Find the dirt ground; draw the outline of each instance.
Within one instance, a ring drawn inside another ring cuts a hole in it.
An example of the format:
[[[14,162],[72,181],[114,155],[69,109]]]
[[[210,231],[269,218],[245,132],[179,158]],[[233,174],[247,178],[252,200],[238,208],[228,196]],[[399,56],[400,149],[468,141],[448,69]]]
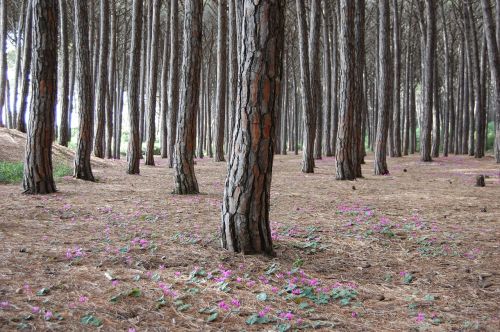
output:
[[[300,156],[276,156],[274,166],[271,217],[277,257],[233,255],[220,249],[218,240],[221,203],[226,164],[197,159],[196,172],[202,195],[182,197],[172,195],[174,172],[159,158],[156,167],[141,166],[141,176],[125,175],[125,161],[111,161],[93,168],[99,182],[88,183],[67,177],[56,183],[59,193],[48,196],[25,196],[18,185],[0,185],[0,330],[115,331],[307,330],[311,329],[348,331],[469,330],[500,331],[500,168],[490,156],[480,161],[466,156],[439,158],[425,165],[415,156],[389,160],[390,176],[372,176],[373,156],[369,155],[363,168],[364,178],[354,182],[334,181],[334,158],[317,161],[316,174],[300,173]],[[474,187],[476,174],[486,174],[486,188]]]

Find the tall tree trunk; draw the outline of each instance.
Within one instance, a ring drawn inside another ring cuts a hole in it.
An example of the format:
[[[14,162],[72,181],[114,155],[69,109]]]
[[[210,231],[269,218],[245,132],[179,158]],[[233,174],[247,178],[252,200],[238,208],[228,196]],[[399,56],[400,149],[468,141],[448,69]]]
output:
[[[130,49],[128,83],[128,98],[129,120],[130,131],[129,136],[128,152],[127,156],[128,162],[127,174],[139,174],[140,172],[139,166],[141,154],[141,145],[139,120],[140,104],[139,100],[142,96],[139,90],[140,68],[136,65],[139,63],[141,56],[141,49],[142,11],[142,0],[134,0],[133,3],[132,26],[132,39]]]
[[[448,26],[444,8],[443,2],[440,2],[441,16],[443,28],[444,63],[444,75],[445,91],[444,102],[445,108],[443,111],[445,117],[444,132],[443,153],[444,157],[448,156],[448,152],[453,150],[453,144],[454,124],[455,120],[454,113],[454,109],[452,105],[453,99],[453,92],[452,85],[453,80],[452,75],[453,71],[453,67],[450,63],[451,58],[450,53],[450,45],[448,30]]]
[[[245,254],[261,253],[274,254],[269,220],[270,194],[274,148],[276,100],[279,94],[280,71],[282,56],[279,39],[284,37],[284,0],[265,0],[258,2],[251,0],[244,0],[244,14],[242,18],[242,33],[245,37],[239,55],[242,64],[238,92],[238,110],[236,114],[235,130],[225,186],[222,210],[221,240],[223,248],[233,252],[241,252]],[[256,52],[245,52],[244,49],[252,49]]]
[[[375,160],[374,169],[375,175],[385,175],[389,174],[386,160],[387,150],[387,146],[390,109],[392,107],[391,98],[393,94],[392,86],[391,82],[393,78],[392,73],[393,65],[391,61],[390,42],[390,11],[389,0],[381,0],[379,3],[379,76],[378,99],[378,120],[375,151]]]
[[[141,47],[141,51],[140,64],[141,64],[140,71],[139,101],[139,132],[141,144],[140,151],[141,156],[140,157],[142,160],[142,144],[145,138],[145,96],[147,89],[148,61],[149,56],[148,55],[149,48],[148,37],[148,21],[149,5],[149,1],[142,4],[145,6],[142,15]]]
[[[281,86],[283,98],[282,114],[281,123],[277,123],[278,126],[281,126],[281,147],[280,145],[282,155],[287,155],[287,147],[288,125],[288,115],[289,111],[288,110],[289,106],[288,85],[288,75],[289,69],[287,66],[287,59],[285,55],[283,55],[283,81],[281,82]]]
[[[236,6],[235,1],[229,1],[229,8],[228,31],[229,36],[228,41],[229,73],[228,88],[229,106],[228,104],[229,120],[229,132],[228,136],[230,145],[228,151],[232,150],[231,149],[236,107],[238,76],[238,60],[237,29]]]
[[[26,133],[26,118],[25,120],[27,106],[28,102],[29,89],[30,81],[29,82],[32,54],[32,1],[34,0],[30,0],[28,5],[26,18],[25,25],[24,42],[23,49],[23,66],[21,76],[22,79],[21,84],[21,89],[20,104],[18,109],[17,122],[17,130]]]
[[[31,194],[48,194],[56,191],[53,175],[52,160],[52,144],[54,136],[54,109],[56,105],[57,83],[57,17],[58,7],[57,0],[34,0],[32,4],[33,20],[33,62],[31,96],[29,119],[29,131],[27,136],[23,183],[24,193]]]
[[[121,145],[122,123],[123,107],[124,103],[123,98],[123,94],[125,89],[126,79],[127,52],[123,51],[122,59],[121,80],[119,84],[119,92],[117,98],[116,106],[115,113],[116,111],[115,118],[115,124],[114,159],[121,159]],[[127,46],[127,43],[124,44]]]
[[[115,98],[116,77],[115,79],[116,71],[116,58],[117,36],[117,31],[116,4],[115,0],[111,0],[110,11],[110,44],[108,64],[109,64],[108,73],[108,92],[106,98],[106,105],[105,109],[106,117],[106,158],[111,159],[112,157],[112,141],[114,134],[114,129],[113,131],[114,123],[113,119],[114,117]]]
[[[394,65],[394,84],[393,89],[394,93],[393,100],[393,120],[392,118],[393,126],[393,157],[401,157],[401,126],[400,122],[401,114],[400,110],[401,108],[400,87],[401,83],[401,53],[400,30],[400,23],[398,5],[398,0],[393,0],[393,51],[394,55],[393,59]]]
[[[495,129],[496,133],[494,151],[497,163],[500,163],[500,63],[498,47],[498,40],[495,35],[494,25],[490,6],[488,0],[481,0],[484,25],[488,49],[489,66],[494,88],[494,108],[496,116],[495,125]],[[500,25],[500,7],[497,7],[497,33],[500,31],[499,23]],[[497,0],[497,6],[500,1]]]
[[[301,102],[303,111],[304,132],[303,147],[303,154],[302,173],[314,173],[314,158],[313,154],[314,148],[316,111],[314,107],[311,89],[309,58],[309,54],[307,50],[307,44],[308,38],[305,7],[304,0],[296,0],[297,10],[297,18],[299,41],[300,63]]]
[[[339,88],[338,79],[338,36],[336,8],[338,8],[339,1],[335,1],[332,7],[331,15],[332,35],[332,113],[331,136],[331,143],[332,153],[335,155],[336,151],[338,128],[339,111],[338,106],[338,86]]]
[[[331,103],[332,95],[332,86],[331,65],[330,58],[331,44],[329,40],[329,23],[328,19],[331,14],[329,3],[325,0],[322,3],[323,14],[322,17],[323,24],[322,25],[323,51],[323,98],[322,96],[323,104],[323,123],[322,127],[323,131],[323,152],[327,158],[333,156],[331,142],[331,124],[332,102]]]
[[[160,106],[161,110],[160,119],[160,140],[161,158],[167,158],[168,154],[168,136],[167,129],[168,99],[168,81],[169,67],[170,45],[170,21],[171,1],[167,1],[166,4],[167,8],[166,10],[168,19],[166,21],[166,26],[165,24],[166,32],[164,38],[163,52],[162,61],[161,84],[160,91],[161,89],[161,97]]]
[[[96,95],[96,110],[97,122],[94,147],[94,155],[99,158],[104,158],[105,154],[104,148],[106,109],[106,99],[108,87],[107,77],[109,37],[109,0],[100,0],[100,27],[98,73],[98,77],[96,77],[97,88]]]
[[[214,131],[215,137],[215,150],[214,161],[218,162],[225,161],[224,154],[224,130],[226,106],[226,87],[227,55],[226,57],[227,49],[226,45],[227,33],[227,17],[226,10],[227,4],[225,0],[219,0],[218,7],[218,26],[217,49],[217,80],[215,116],[215,126]]]
[[[425,162],[432,161],[431,154],[431,134],[433,118],[432,117],[433,101],[434,77],[433,77],[435,57],[436,33],[436,29],[435,0],[426,0],[425,12],[426,24],[426,37],[424,63],[424,78],[425,82],[424,87],[424,93],[421,135],[421,160]]]
[[[184,195],[199,193],[198,185],[194,171],[194,162],[196,122],[196,115],[199,105],[200,79],[200,70],[202,62],[202,27],[203,3],[197,0],[186,0],[185,4],[183,60],[182,66],[180,90],[179,114],[177,126],[175,153],[175,186],[174,193]]]
[[[7,31],[7,21],[6,0],[0,0],[0,127],[4,127],[3,116],[3,112],[5,100],[5,94],[7,75],[7,55],[6,51]],[[7,117],[5,122],[8,122]]]
[[[160,18],[161,0],[153,0],[152,4],[153,10],[151,44],[151,49],[149,71],[149,77],[148,100],[147,105],[148,109],[147,114],[147,143],[145,164],[147,165],[154,166],[154,148],[156,129],[155,125],[156,113],[156,104],[157,82],[158,57],[159,41]]]
[[[171,5],[170,18],[170,64],[169,73],[168,96],[169,113],[168,122],[168,141],[169,147],[168,151],[169,165],[172,169],[174,160],[174,148],[176,140],[177,124],[177,116],[179,108],[179,79],[178,75],[179,71],[178,64],[179,55],[178,54],[179,43],[178,38],[178,16],[179,14],[178,1],[172,1]]]
[[[312,132],[315,137],[314,141],[314,159],[322,159],[322,150],[321,146],[322,140],[322,119],[321,84],[320,46],[321,6],[321,2],[324,0],[311,0],[310,28],[308,49],[309,55],[309,64],[310,84],[312,101],[313,117],[314,115]]]
[[[434,68],[434,78],[433,99],[434,108],[433,117],[434,115],[433,124],[432,138],[431,157],[435,158],[439,157],[440,142],[441,136],[441,112],[440,108],[439,87],[439,78],[438,65],[435,61]]]
[[[356,0],[356,7],[355,32],[355,40],[356,44],[355,51],[355,91],[356,95],[355,100],[353,129],[354,135],[352,158],[352,163],[356,178],[357,177],[362,177],[361,165],[364,160],[363,148],[364,144],[363,137],[363,113],[365,101],[363,76],[364,76],[365,62],[365,0]]]
[[[75,26],[75,47],[77,62],[77,75],[79,84],[78,99],[77,104],[79,108],[79,129],[76,153],[74,164],[75,164],[74,176],[79,179],[94,181],[94,177],[91,168],[91,156],[93,137],[94,122],[93,105],[92,65],[89,49],[89,40],[87,31],[88,27],[87,4],[79,0],[74,0]]]
[[[16,57],[14,73],[13,99],[12,106],[12,116],[13,122],[11,128],[17,128],[17,115],[18,113],[17,108],[18,90],[20,74],[21,62],[21,55],[25,47],[21,47],[21,40],[24,39],[25,40],[24,34],[26,29],[25,24],[25,18],[27,15],[27,11],[29,4],[29,0],[22,0],[21,9],[18,20],[18,25],[16,47]]]
[[[60,39],[60,63],[59,67],[60,73],[59,77],[61,79],[58,97],[59,114],[61,118],[60,123],[59,145],[68,146],[69,137],[68,136],[69,131],[68,128],[69,123],[68,119],[69,91],[69,52],[68,48],[67,17],[67,2],[63,0],[58,0],[59,6],[59,17]]]
[[[355,38],[355,23],[356,9],[355,2],[350,0],[341,0],[340,17],[340,24],[341,28],[339,41],[340,57],[340,99],[339,120],[336,153],[336,180],[354,180],[356,177],[356,171],[353,162],[354,147],[356,143],[356,133],[354,127],[354,122],[356,102],[356,61]]]

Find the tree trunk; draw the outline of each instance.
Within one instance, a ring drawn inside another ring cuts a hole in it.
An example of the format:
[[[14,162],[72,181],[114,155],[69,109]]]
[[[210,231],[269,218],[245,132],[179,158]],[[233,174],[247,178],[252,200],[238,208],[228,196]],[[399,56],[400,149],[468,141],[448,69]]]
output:
[[[393,66],[391,61],[390,42],[390,15],[389,0],[379,0],[379,78],[378,95],[378,120],[375,151],[375,162],[374,169],[375,175],[385,175],[389,174],[386,160],[387,150],[387,146],[390,109],[392,107],[391,98],[393,94],[392,86],[391,82],[393,78],[392,73]]]
[[[75,46],[77,61],[77,75],[79,84],[77,105],[79,106],[79,129],[76,153],[74,164],[75,164],[74,176],[79,179],[94,181],[94,177],[91,168],[91,156],[93,137],[94,121],[93,106],[92,64],[89,49],[89,40],[87,30],[88,25],[87,8],[87,4],[79,0],[74,0],[75,26]]]
[[[68,146],[69,137],[68,136],[69,131],[68,128],[69,123],[68,119],[69,91],[69,58],[67,24],[66,22],[67,18],[67,2],[63,0],[59,0],[59,17],[60,39],[60,63],[59,67],[60,73],[59,77],[61,79],[58,98],[59,113],[61,118],[60,123],[59,145]]]
[[[331,13],[332,35],[332,113],[331,136],[331,143],[332,153],[335,154],[336,152],[337,141],[338,127],[339,111],[338,106],[338,86],[339,88],[338,79],[338,38],[337,19],[336,10],[333,9],[338,7],[339,1],[335,1]]]
[[[178,16],[179,14],[178,1],[172,1],[170,15],[170,66],[169,73],[168,96],[169,113],[168,126],[168,143],[169,147],[168,151],[169,165],[172,169],[174,160],[174,148],[176,140],[177,124],[177,116],[179,108],[179,81],[178,72],[179,74],[178,61],[179,57],[178,52],[179,45],[178,36]]]
[[[179,114],[177,126],[175,153],[175,186],[174,193],[182,195],[197,194],[199,193],[198,185],[194,171],[194,162],[196,122],[196,115],[199,105],[200,79],[200,70],[202,62],[202,27],[203,3],[197,0],[185,0],[185,6],[183,60],[181,76],[182,76],[179,94],[180,99],[179,104]]]
[[[12,108],[12,122],[11,128],[17,128],[17,121],[18,115],[17,108],[18,90],[20,74],[21,60],[21,54],[25,47],[21,47],[21,39],[27,40],[23,36],[25,33],[26,28],[25,25],[25,19],[29,5],[29,0],[22,0],[22,9],[19,16],[18,21],[17,39],[16,46],[16,57],[14,75],[13,97]]]
[[[322,14],[323,22],[322,26],[323,48],[323,98],[322,96],[323,104],[323,126],[322,124],[323,132],[323,152],[327,158],[333,156],[331,142],[331,124],[332,102],[331,103],[332,95],[332,84],[331,67],[330,56],[331,44],[329,40],[329,29],[328,27],[329,23],[327,19],[331,13],[328,1],[322,1],[323,15]]]
[[[168,135],[167,130],[168,100],[168,81],[169,67],[170,45],[170,21],[171,1],[167,1],[166,4],[167,8],[166,13],[167,11],[168,18],[165,25],[166,31],[164,38],[163,53],[162,60],[161,85],[161,99],[160,103],[161,107],[160,124],[160,138],[161,158],[167,158],[168,154]]]
[[[441,115],[439,95],[439,89],[438,85],[439,79],[439,74],[437,66],[438,66],[435,61],[434,68],[434,79],[433,98],[434,110],[433,114],[434,118],[433,123],[432,139],[431,156],[435,158],[439,157],[440,142],[441,136]]]
[[[227,17],[226,10],[227,4],[225,0],[219,0],[218,7],[218,27],[217,50],[217,81],[216,97],[214,137],[215,141],[215,150],[214,161],[218,162],[225,161],[224,154],[224,129],[226,105],[225,106],[226,98],[226,75],[227,65],[226,56],[227,50],[226,46],[227,32]]]
[[[235,1],[229,1],[229,12],[228,29],[229,37],[228,41],[229,71],[228,93],[229,97],[229,103],[228,107],[229,117],[229,143],[230,145],[228,150],[230,152],[232,140],[236,107],[238,76],[238,58],[237,31],[236,6]]]
[[[284,0],[264,0],[256,3],[252,0],[244,0],[244,14],[242,18],[242,34],[245,38],[242,42],[239,56],[241,60],[241,76],[239,82],[235,130],[225,186],[222,211],[221,240],[223,248],[233,252],[241,252],[245,254],[262,253],[273,255],[273,250],[269,218],[270,200],[270,193],[274,148],[276,100],[279,94],[280,70],[282,57],[279,38],[284,38]],[[246,49],[252,49],[256,52],[245,52]]]
[[[400,88],[401,82],[401,60],[400,23],[397,0],[393,0],[393,39],[393,51],[394,55],[393,59],[394,65],[394,85],[393,89],[394,93],[393,100],[393,116],[392,120],[393,124],[393,157],[402,157],[401,148],[401,125],[400,121],[401,115],[400,111],[401,107]]]
[[[310,28],[308,49],[309,55],[309,67],[312,103],[313,113],[314,117],[313,124],[314,146],[314,159],[322,159],[322,149],[321,145],[322,141],[322,124],[323,118],[321,96],[321,74],[320,51],[320,46],[321,6],[321,2],[325,0],[311,0]]]
[[[426,37],[424,63],[424,78],[425,82],[423,96],[424,94],[421,135],[421,161],[428,162],[432,161],[431,154],[431,133],[433,120],[432,116],[433,104],[434,79],[433,75],[435,58],[436,34],[435,0],[426,0],[425,12],[426,20]]]
[[[307,44],[308,38],[305,7],[304,0],[296,0],[297,10],[297,18],[299,41],[300,63],[301,102],[303,111],[304,132],[303,147],[303,156],[302,173],[314,173],[314,161],[313,154],[314,148],[316,112],[313,103],[313,99],[311,89],[309,59],[309,55],[307,49]]]
[[[132,28],[132,39],[130,49],[128,83],[128,98],[129,120],[130,129],[127,159],[128,159],[128,165],[127,174],[139,174],[140,172],[139,166],[141,154],[141,145],[139,120],[140,104],[139,98],[142,98],[139,90],[140,76],[140,68],[136,65],[139,63],[141,56],[141,49],[142,11],[142,0],[134,0],[133,3]]]
[[[114,123],[113,119],[114,117],[114,107],[116,107],[114,102],[115,98],[116,78],[115,79],[116,71],[116,58],[117,36],[117,31],[116,4],[115,0],[111,0],[110,13],[110,44],[108,64],[109,64],[108,75],[108,91],[106,99],[106,105],[105,109],[106,117],[106,158],[111,159],[112,157],[112,141],[114,134],[114,129],[113,131]]]
[[[5,94],[7,75],[7,55],[6,51],[7,31],[7,21],[6,0],[0,0],[0,127],[4,127],[3,116],[3,112],[5,100]],[[7,117],[5,122],[8,122]]]
[[[496,117],[495,128],[496,126],[496,134],[494,150],[496,158],[496,162],[500,164],[500,63],[497,39],[495,35],[494,25],[490,5],[488,0],[481,0],[483,19],[488,49],[489,66],[494,88],[494,106]],[[499,12],[500,14],[500,8],[497,6],[497,24],[500,23]],[[497,26],[498,31],[500,31],[500,27]]]
[[[77,50],[73,49],[72,54],[72,60],[70,77],[69,81],[69,85],[68,108],[68,126],[67,124],[68,130],[68,144],[71,140],[72,136],[72,131],[71,127],[72,121],[73,108],[74,96],[75,86],[76,66],[77,68],[76,61],[76,51]],[[74,27],[73,30],[73,37],[74,35]],[[72,27],[74,26],[73,24]]]
[[[161,0],[154,0],[151,4],[153,7],[152,30],[151,41],[151,48],[149,72],[148,78],[149,76],[148,100],[147,105],[148,109],[147,114],[147,143],[145,164],[147,165],[154,166],[154,148],[156,129],[155,125],[156,113],[156,104],[157,82],[158,74],[157,76],[158,60],[160,18]]]
[[[104,158],[105,154],[104,148],[106,109],[106,99],[108,87],[107,77],[109,37],[109,0],[100,0],[100,38],[98,66],[98,75],[96,78],[97,87],[95,103],[96,103],[96,110],[97,122],[94,147],[94,155],[99,158]]]
[[[353,129],[354,135],[352,158],[352,163],[356,178],[357,177],[362,177],[361,163],[364,159],[363,148],[364,144],[363,139],[363,115],[365,95],[364,94],[364,84],[363,80],[365,65],[365,0],[357,0],[356,5],[355,32],[355,40],[356,44],[355,51],[355,91],[356,95],[355,100]]]
[[[340,99],[339,120],[336,153],[336,180],[354,180],[356,177],[356,170],[353,161],[353,155],[355,150],[356,138],[356,132],[354,127],[354,123],[357,92],[356,91],[356,66],[355,23],[356,9],[355,2],[350,0],[341,0],[340,23],[341,28],[339,41],[340,51]]]
[[[21,89],[20,104],[18,109],[17,126],[17,130],[18,130],[24,133],[26,132],[26,119],[25,119],[28,100],[29,90],[30,80],[29,82],[32,54],[32,1],[34,0],[30,0],[28,5],[26,18],[25,25],[24,42],[23,49],[23,66],[21,76],[22,79],[21,84]]]
[[[52,160],[52,145],[54,134],[54,109],[56,104],[57,84],[57,6],[57,0],[34,0],[32,4],[33,20],[33,63],[29,127],[26,145],[26,154],[23,183],[24,193],[31,194],[48,194],[56,191],[53,175]]]

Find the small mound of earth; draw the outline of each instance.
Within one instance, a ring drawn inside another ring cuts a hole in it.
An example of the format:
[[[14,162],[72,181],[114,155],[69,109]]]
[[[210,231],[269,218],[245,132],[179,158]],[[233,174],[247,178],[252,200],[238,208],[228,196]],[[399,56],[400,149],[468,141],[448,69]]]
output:
[[[23,133],[14,129],[0,128],[0,161],[9,162],[24,162],[25,155],[26,135]],[[75,153],[72,149],[54,143],[52,147],[53,160],[54,164],[58,163],[67,165],[72,167],[74,159]],[[106,167],[107,165],[106,161],[92,157],[91,162],[93,166]]]

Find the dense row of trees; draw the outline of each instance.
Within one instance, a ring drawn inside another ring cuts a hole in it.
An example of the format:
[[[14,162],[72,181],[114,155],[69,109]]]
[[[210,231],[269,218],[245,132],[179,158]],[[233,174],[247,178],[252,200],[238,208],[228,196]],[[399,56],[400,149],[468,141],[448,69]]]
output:
[[[487,146],[488,124],[494,122],[496,138],[493,150],[500,163],[500,67],[498,49],[500,38],[500,1],[403,0],[292,0],[239,1],[225,0],[44,0],[0,0],[0,124],[28,133],[24,189],[31,194],[55,192],[51,167],[51,143],[53,139],[66,146],[71,142],[73,111],[78,113],[75,165],[75,178],[93,181],[90,157],[92,153],[99,158],[121,158],[122,134],[128,134],[127,174],[140,174],[140,158],[149,166],[155,165],[154,154],[161,154],[175,170],[175,194],[197,194],[199,190],[194,168],[194,157],[208,156],[217,162],[228,161],[228,176],[225,187],[222,234],[224,247],[235,251],[272,253],[268,217],[273,154],[291,151],[303,154],[302,172],[313,174],[315,159],[336,156],[336,178],[343,181],[362,177],[361,167],[367,148],[375,152],[374,174],[389,174],[386,157],[399,157],[419,151],[423,162],[450,153],[484,157]],[[123,123],[124,115],[128,116],[128,125]]]

